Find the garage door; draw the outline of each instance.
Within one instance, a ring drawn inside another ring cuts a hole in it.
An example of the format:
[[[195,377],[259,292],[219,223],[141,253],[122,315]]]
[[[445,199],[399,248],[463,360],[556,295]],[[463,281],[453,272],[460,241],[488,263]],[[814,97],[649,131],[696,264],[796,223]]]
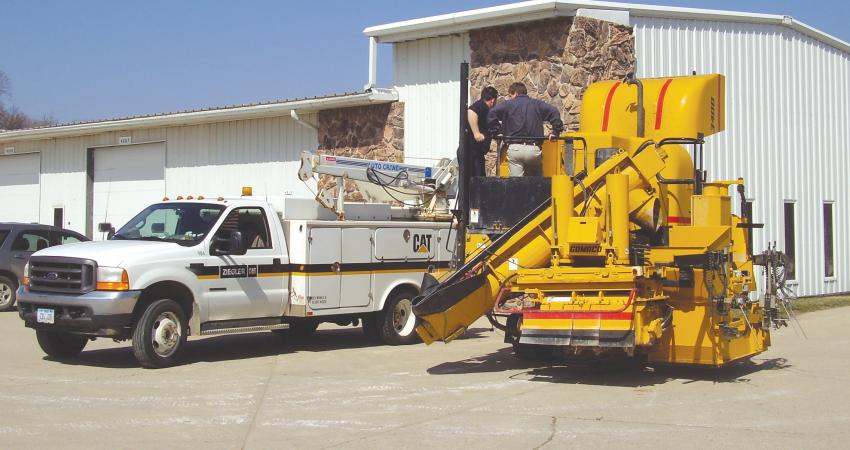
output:
[[[97,223],[110,222],[117,230],[150,203],[161,200],[165,192],[164,176],[166,159],[165,152],[165,143],[152,143],[119,147],[99,148],[94,151],[93,218],[94,239],[102,239],[101,233],[97,233]]]
[[[40,154],[35,152],[30,154],[0,156],[0,222],[14,221],[19,222],[39,222],[40,195],[39,181],[40,167]]]

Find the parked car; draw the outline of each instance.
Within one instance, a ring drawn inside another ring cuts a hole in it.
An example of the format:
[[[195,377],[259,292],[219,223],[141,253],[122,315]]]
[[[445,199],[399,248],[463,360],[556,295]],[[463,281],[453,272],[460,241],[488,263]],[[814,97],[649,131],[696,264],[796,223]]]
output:
[[[24,272],[24,268],[30,257],[34,252],[53,246],[90,240],[79,233],[53,226],[36,224],[12,223],[0,223],[0,311],[5,311],[13,309],[16,301],[16,291]]]

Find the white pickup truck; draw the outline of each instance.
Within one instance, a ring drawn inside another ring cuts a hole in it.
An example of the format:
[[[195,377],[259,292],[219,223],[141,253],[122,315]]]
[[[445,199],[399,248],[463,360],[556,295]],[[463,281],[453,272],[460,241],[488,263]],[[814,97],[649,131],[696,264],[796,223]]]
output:
[[[52,357],[76,357],[89,340],[102,337],[120,340],[131,339],[134,354],[142,366],[154,368],[176,364],[185,348],[187,336],[268,330],[309,335],[322,321],[356,325],[361,321],[364,332],[392,345],[417,341],[411,301],[418,291],[424,272],[448,266],[454,246],[450,222],[419,219],[408,210],[384,204],[345,204],[345,221],[320,206],[314,199],[246,197],[207,199],[179,199],[152,204],[123,226],[107,241],[70,244],[38,251],[29,261],[22,286],[18,289],[19,314],[28,327],[34,328],[41,348]]]

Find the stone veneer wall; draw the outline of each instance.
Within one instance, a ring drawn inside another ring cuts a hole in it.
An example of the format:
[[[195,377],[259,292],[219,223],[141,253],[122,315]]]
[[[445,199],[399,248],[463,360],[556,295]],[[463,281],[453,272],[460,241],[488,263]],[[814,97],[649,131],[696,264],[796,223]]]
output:
[[[501,98],[507,97],[508,86],[515,81],[521,81],[527,86],[530,97],[540,99],[558,108],[567,130],[577,130],[581,98],[588,85],[599,80],[622,79],[633,70],[635,60],[632,28],[600,20],[582,17],[564,17],[481,29],[470,32],[471,61],[470,74],[470,99],[477,99],[484,87],[491,85],[498,90]]]
[[[318,129],[319,153],[396,162],[403,162],[404,138],[404,103],[391,103],[320,111],[318,117]],[[364,199],[352,181],[347,181],[345,188],[347,201],[361,201]],[[321,187],[335,188],[336,183],[333,178],[322,176],[319,183]]]

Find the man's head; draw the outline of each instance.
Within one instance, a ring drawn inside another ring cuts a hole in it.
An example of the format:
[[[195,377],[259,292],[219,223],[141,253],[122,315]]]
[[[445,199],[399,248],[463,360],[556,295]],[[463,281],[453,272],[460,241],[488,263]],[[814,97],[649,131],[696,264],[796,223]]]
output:
[[[498,94],[497,90],[491,86],[487,86],[482,90],[481,95],[481,99],[486,103],[488,107],[492,108],[495,104]]]
[[[514,98],[520,95],[527,95],[527,89],[525,85],[521,82],[514,82],[509,86],[508,90],[508,94],[513,98]]]

